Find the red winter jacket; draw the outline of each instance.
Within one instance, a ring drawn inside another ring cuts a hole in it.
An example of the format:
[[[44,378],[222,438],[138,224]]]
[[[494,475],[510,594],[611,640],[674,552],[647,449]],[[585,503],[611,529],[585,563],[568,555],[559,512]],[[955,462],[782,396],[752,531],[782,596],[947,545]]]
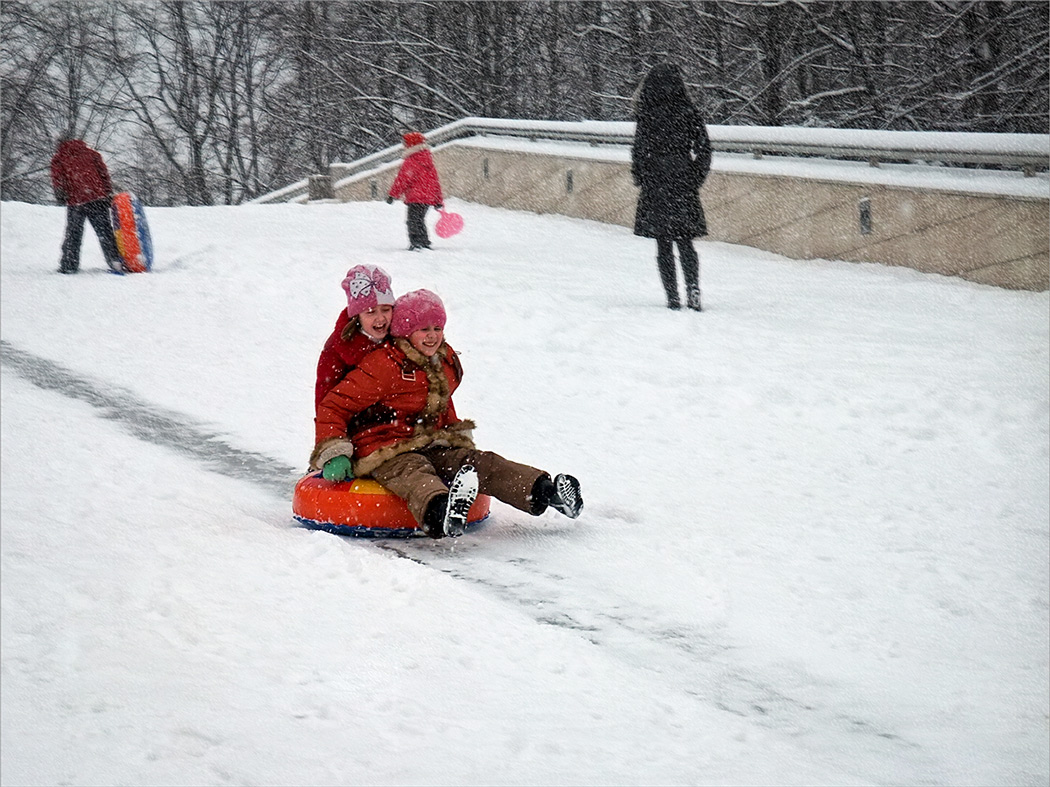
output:
[[[399,200],[403,194],[405,203],[425,204],[437,206],[444,202],[438,175],[429,148],[425,143],[405,149],[404,160],[389,190],[389,196]]]
[[[67,205],[79,205],[109,197],[112,192],[112,184],[108,170],[100,154],[86,145],[82,140],[72,139],[61,142],[56,153],[51,160],[51,178],[56,200]]]
[[[333,456],[348,455],[347,439],[352,442],[354,475],[364,476],[394,456],[434,445],[474,448],[470,433],[474,422],[457,418],[451,396],[462,378],[462,369],[453,350],[444,342],[433,358],[440,360],[438,365],[413,348],[406,339],[397,339],[369,355],[324,397],[318,408],[316,422],[316,444],[311,459],[311,469],[321,469]]]
[[[359,329],[359,324],[356,318],[352,320],[344,309],[340,313],[333,331],[322,349],[317,366],[315,389],[315,411],[325,395],[352,369],[357,366],[366,355],[388,341],[385,339],[378,342],[370,338]]]

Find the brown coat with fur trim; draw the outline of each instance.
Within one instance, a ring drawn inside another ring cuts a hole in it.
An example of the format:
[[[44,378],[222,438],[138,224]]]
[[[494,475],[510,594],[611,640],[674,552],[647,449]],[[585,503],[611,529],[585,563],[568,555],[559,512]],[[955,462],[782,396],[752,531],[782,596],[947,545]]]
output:
[[[340,455],[353,456],[354,475],[363,476],[394,456],[436,445],[463,448],[474,448],[470,432],[475,423],[457,418],[451,396],[462,378],[462,369],[453,349],[444,343],[430,360],[404,339],[395,339],[393,343],[371,353],[323,398],[317,409],[315,448],[311,456],[311,469],[321,469],[328,460]]]

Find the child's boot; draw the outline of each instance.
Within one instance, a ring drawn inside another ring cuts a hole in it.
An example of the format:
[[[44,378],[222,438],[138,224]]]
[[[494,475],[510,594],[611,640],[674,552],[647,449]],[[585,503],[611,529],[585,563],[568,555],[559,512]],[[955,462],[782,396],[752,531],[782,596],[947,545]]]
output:
[[[460,536],[464,531],[467,523],[468,513],[477,497],[479,489],[478,474],[474,467],[470,465],[464,465],[457,473],[450,485],[446,509],[442,529],[445,536]]]
[[[439,494],[430,499],[419,529],[430,538],[437,539],[444,537],[443,523],[448,505],[448,494]]]
[[[578,517],[583,507],[583,501],[579,481],[571,475],[559,474],[554,478],[555,494],[551,499],[550,505],[565,516],[574,519]]]
[[[543,507],[549,506],[570,518],[576,519],[582,510],[583,504],[579,481],[571,475],[559,474],[552,481],[548,475],[541,476],[536,483],[533,493],[533,499]]]

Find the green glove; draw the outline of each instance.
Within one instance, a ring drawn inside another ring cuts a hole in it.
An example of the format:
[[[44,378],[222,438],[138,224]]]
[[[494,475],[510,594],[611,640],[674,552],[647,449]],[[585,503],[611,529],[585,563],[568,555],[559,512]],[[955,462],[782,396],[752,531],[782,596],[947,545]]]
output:
[[[351,460],[347,456],[341,455],[328,460],[324,465],[322,473],[324,479],[329,481],[338,482],[353,478],[353,474]]]

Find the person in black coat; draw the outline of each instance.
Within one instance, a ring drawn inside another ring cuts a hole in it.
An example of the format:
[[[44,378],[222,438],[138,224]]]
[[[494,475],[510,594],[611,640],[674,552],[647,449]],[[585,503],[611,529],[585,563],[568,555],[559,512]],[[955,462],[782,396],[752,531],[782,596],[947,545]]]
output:
[[[707,235],[707,226],[698,193],[710,170],[712,151],[705,124],[701,115],[689,97],[679,68],[671,64],[659,64],[647,74],[639,90],[636,107],[636,131],[632,149],[632,176],[640,191],[635,218],[634,235],[656,238],[658,269],[666,292],[668,309],[680,309],[678,284],[673,249],[677,245],[686,286],[687,306],[700,312],[699,261],[692,239]]]

